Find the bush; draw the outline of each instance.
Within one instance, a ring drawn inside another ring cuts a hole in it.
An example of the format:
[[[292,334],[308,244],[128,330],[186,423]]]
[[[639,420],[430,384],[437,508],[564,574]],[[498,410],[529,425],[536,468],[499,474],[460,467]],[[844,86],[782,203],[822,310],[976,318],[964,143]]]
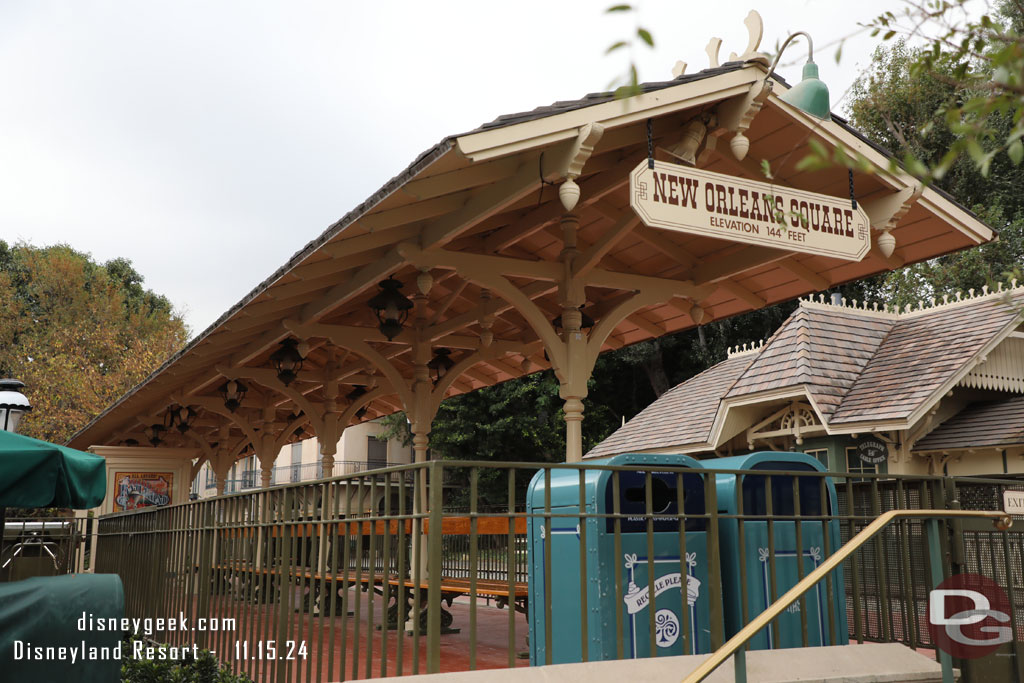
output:
[[[215,655],[208,650],[201,650],[198,657],[188,656],[184,659],[176,661],[163,660],[136,659],[129,654],[134,650],[131,638],[125,645],[125,655],[122,660],[121,675],[121,683],[253,683],[246,674],[232,674],[227,665],[218,661]]]

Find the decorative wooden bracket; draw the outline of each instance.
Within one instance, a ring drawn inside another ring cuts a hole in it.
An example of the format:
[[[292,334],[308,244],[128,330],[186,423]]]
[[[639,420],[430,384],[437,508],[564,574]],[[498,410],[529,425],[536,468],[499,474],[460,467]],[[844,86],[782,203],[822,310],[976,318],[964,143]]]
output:
[[[772,83],[767,77],[754,82],[746,95],[736,97],[720,104],[716,110],[718,128],[711,133],[718,138],[731,132],[735,134],[730,141],[730,147],[734,156],[737,160],[742,161],[746,156],[750,146],[750,141],[745,135],[755,117],[759,113],[772,89]]]
[[[890,232],[910,209],[923,192],[923,187],[919,184],[913,184],[887,196],[877,199],[863,202],[863,208],[869,217],[872,228],[880,233],[875,240],[880,252],[887,259],[892,256],[895,249],[895,239]]]
[[[763,21],[757,10],[751,10],[744,20],[748,33],[748,43],[745,50],[742,54],[730,53],[729,61],[740,61],[744,62],[753,61],[760,63],[767,67],[770,63],[770,56],[758,51],[763,34]],[[705,49],[709,59],[709,64],[711,68],[719,67],[719,52],[722,41],[719,37],[712,37]]]
[[[604,132],[603,126],[595,121],[582,126],[572,147],[567,154],[564,166],[559,172],[565,180],[559,188],[559,196],[565,211],[573,211],[580,197],[580,188],[575,182],[576,178],[580,177],[584,166],[592,154],[595,146],[600,140]]]

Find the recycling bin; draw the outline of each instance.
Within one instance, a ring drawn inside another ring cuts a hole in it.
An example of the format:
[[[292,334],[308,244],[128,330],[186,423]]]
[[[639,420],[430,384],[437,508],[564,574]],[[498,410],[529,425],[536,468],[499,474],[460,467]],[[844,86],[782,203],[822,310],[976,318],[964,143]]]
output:
[[[587,657],[590,661],[618,659],[617,622],[621,613],[624,658],[650,657],[652,637],[657,656],[705,653],[710,652],[706,519],[685,519],[685,556],[681,552],[677,484],[682,473],[684,512],[689,515],[704,515],[704,479],[699,461],[683,455],[649,454],[625,454],[587,461],[586,465],[632,466],[639,469],[618,471],[619,544],[616,548],[615,520],[610,517],[587,517],[585,523],[585,573],[581,568],[580,475],[577,469],[551,469],[549,492],[541,470],[530,483],[527,494],[530,601],[528,612],[531,665],[547,663],[546,629],[551,628],[550,663],[582,662],[582,594],[586,594]],[[613,515],[616,511],[613,470],[585,470],[585,515]],[[653,557],[649,557],[646,507],[648,471],[651,475]],[[545,568],[550,566],[550,597],[545,586]],[[549,496],[551,518],[545,518],[545,499]],[[546,623],[546,603],[550,600],[551,624]],[[692,472],[666,471],[665,467],[684,468]],[[685,634],[689,632],[689,646],[684,650]],[[649,572],[653,566],[653,597]],[[654,634],[651,628],[651,611],[654,615]]]
[[[836,490],[831,478],[825,478],[825,500],[821,494],[821,477],[795,475],[771,475],[771,515],[790,519],[773,521],[776,596],[781,596],[800,580],[799,568],[802,564],[804,577],[826,560],[825,528],[828,534],[828,550],[834,553],[841,545],[839,522],[833,518],[823,525],[820,519],[800,523],[801,548],[797,548],[794,485],[795,477],[801,516],[837,515]],[[719,525],[726,638],[731,637],[769,606],[772,599],[769,532],[769,522],[764,519],[744,520],[742,540],[744,551],[741,568],[739,520],[722,518]],[[742,475],[742,486],[737,488],[737,474],[716,474],[716,494],[719,511],[724,515],[738,515],[741,501],[743,517],[767,516],[768,512],[768,476],[754,474]],[[796,472],[826,471],[817,458],[801,453],[777,452],[759,452],[746,455],[702,460],[702,464],[708,469],[765,470]],[[823,580],[805,594],[808,646],[831,645],[828,584]],[[803,647],[801,606],[798,601],[778,617],[778,643],[770,627],[764,629],[750,640],[751,649]],[[849,643],[843,573],[840,567],[831,574],[833,622],[837,645]],[[741,581],[746,583],[747,609],[743,615]]]

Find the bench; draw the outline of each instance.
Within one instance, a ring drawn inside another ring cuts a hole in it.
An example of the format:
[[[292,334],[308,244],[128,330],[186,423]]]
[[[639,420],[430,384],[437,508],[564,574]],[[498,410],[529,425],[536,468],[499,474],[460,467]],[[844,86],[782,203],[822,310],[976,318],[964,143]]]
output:
[[[321,587],[329,584],[335,588],[327,593],[337,596],[338,584],[361,585],[363,591],[372,590],[384,596],[384,585],[398,588],[388,609],[387,628],[395,629],[404,624],[412,610],[414,591],[419,591],[422,608],[420,620],[425,627],[429,584],[425,578],[417,583],[410,577],[401,578],[394,572],[386,573],[350,565],[347,570],[319,571],[301,566],[292,568],[287,573],[289,579],[306,586],[300,610],[324,614],[328,606],[322,604]],[[411,538],[412,520],[390,520],[386,521],[352,520],[320,525],[306,522],[267,527],[266,538],[321,538],[324,533],[330,541],[343,537],[366,540],[371,537],[396,539],[404,530],[406,539]],[[486,569],[486,578],[477,577],[475,591],[477,597],[495,601],[498,608],[508,607],[525,615],[528,604],[528,587],[526,582],[514,581],[509,585],[507,567],[503,570]],[[233,575],[243,576],[241,589],[254,599],[268,603],[272,598],[268,580],[281,572],[275,567],[255,568],[249,559],[217,563],[212,567],[217,573],[213,580],[230,582]],[[473,589],[467,567],[445,567],[443,562],[440,584],[441,601],[450,608],[456,598],[472,595]],[[520,518],[496,517],[478,517],[476,523],[476,536],[508,536],[510,529],[517,536],[526,536],[526,519]],[[472,526],[470,517],[443,517],[441,534],[446,537],[470,536]],[[222,540],[256,538],[256,529],[252,527],[221,529]],[[450,612],[441,606],[442,632],[458,632],[450,628],[453,618]],[[401,624],[398,618],[399,606],[402,602],[404,615]],[[424,533],[429,534],[429,520],[423,520]],[[368,559],[357,553],[356,561]]]

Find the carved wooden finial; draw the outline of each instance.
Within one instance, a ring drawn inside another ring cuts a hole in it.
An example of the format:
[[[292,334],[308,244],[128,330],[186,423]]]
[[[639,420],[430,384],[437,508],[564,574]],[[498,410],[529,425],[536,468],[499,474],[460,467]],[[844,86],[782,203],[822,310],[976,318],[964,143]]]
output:
[[[1003,284],[1001,281],[997,283],[997,293],[1003,291]]]
[[[958,290],[955,295],[957,301],[961,301],[962,299],[962,292]]]
[[[943,303],[944,305],[949,303],[949,297],[948,292],[947,294],[943,294]]]
[[[758,51],[763,35],[763,21],[757,10],[751,10],[744,20],[748,35],[748,43],[743,53],[739,54],[734,52],[730,53],[729,61],[757,61],[768,67],[770,60],[768,55]],[[712,69],[719,66],[719,52],[722,42],[721,38],[713,37],[706,46],[705,50],[709,57],[709,64]]]
[[[672,69],[672,73],[673,77],[677,78],[685,73],[687,67],[687,63],[682,61],[677,61]]]
[[[975,290],[974,288],[970,288],[968,291],[969,295],[969,298],[975,298]]]
[[[983,295],[987,295],[989,293],[988,289],[989,289],[987,284],[985,285],[983,285],[982,289]]]

